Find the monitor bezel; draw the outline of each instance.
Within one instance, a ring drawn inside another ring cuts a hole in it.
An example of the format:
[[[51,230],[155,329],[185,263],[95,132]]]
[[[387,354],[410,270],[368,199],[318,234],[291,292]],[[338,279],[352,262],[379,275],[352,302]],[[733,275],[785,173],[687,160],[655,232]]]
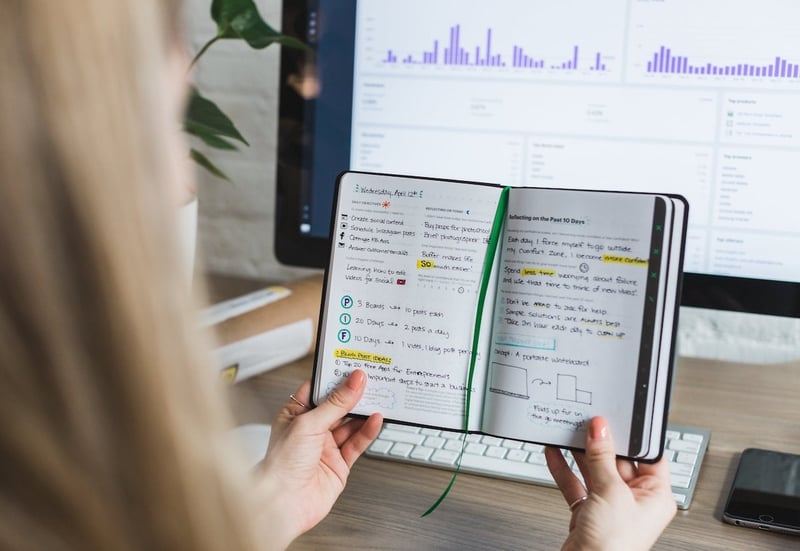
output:
[[[312,47],[306,51],[285,47],[281,49],[279,95],[279,128],[276,178],[274,251],[278,261],[286,265],[310,268],[327,268],[330,251],[330,239],[301,233],[300,226],[303,221],[302,208],[302,190],[310,185],[311,163],[314,154],[313,139],[315,99],[302,100],[288,83],[290,75],[299,62],[311,62],[316,66],[316,31],[310,35],[306,14],[319,8],[320,0],[283,0],[283,19],[282,32],[300,39]],[[686,272],[684,276],[681,305],[692,307],[778,316],[800,318],[800,282],[754,279]],[[337,172],[330,177],[331,190],[334,186]]]

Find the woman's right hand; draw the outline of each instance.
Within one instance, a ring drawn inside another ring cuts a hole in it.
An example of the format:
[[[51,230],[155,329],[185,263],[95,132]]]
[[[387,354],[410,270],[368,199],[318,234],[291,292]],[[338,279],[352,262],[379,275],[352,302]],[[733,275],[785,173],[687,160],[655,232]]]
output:
[[[671,489],[668,463],[665,458],[653,464],[637,463],[616,458],[612,439],[605,418],[596,417],[591,420],[587,433],[585,453],[573,453],[585,481],[585,486],[569,468],[560,450],[551,447],[545,450],[548,467],[572,511],[568,535],[562,550],[646,550],[652,546],[677,512]]]
[[[257,494],[260,499],[261,526],[270,536],[271,548],[285,548],[295,538],[315,525],[325,517],[344,488],[352,466],[379,433],[382,425],[381,414],[374,414],[367,419],[350,419],[345,416],[357,405],[366,388],[367,376],[363,371],[355,370],[343,383],[336,387],[318,407],[312,409],[303,404],[310,403],[310,382],[306,382],[291,396],[273,423],[268,453],[258,472]]]

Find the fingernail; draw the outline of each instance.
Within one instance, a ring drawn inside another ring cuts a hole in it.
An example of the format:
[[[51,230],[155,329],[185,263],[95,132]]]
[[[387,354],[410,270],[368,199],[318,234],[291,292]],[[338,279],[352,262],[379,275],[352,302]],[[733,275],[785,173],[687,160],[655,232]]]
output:
[[[593,440],[600,441],[608,439],[608,430],[606,422],[603,418],[596,418],[592,420],[591,426],[590,435]]]
[[[359,370],[355,370],[346,381],[348,387],[353,390],[357,390],[361,388],[365,383],[365,376],[363,372]]]

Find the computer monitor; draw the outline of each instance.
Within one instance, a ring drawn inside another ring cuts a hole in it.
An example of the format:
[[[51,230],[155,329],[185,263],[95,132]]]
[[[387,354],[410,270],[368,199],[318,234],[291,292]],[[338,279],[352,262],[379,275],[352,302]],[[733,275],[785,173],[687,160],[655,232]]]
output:
[[[690,201],[690,214],[682,305],[800,317],[800,23],[800,2],[793,0],[419,0],[283,0],[283,31],[307,42],[311,50],[282,49],[275,249],[278,260],[295,266],[322,267],[327,264],[335,176],[347,169],[495,182],[518,186],[618,189],[681,193]]]

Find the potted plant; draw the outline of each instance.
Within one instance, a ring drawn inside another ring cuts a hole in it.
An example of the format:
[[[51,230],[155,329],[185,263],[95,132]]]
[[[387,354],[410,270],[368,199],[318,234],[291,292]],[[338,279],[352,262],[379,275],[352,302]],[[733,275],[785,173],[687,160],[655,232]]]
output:
[[[216,34],[205,43],[191,61],[190,70],[212,46],[220,40],[242,40],[254,49],[259,50],[275,44],[298,48],[308,48],[302,42],[279,32],[263,20],[253,0],[211,0],[210,15],[216,26]],[[202,95],[196,86],[191,86],[182,127],[195,143],[201,143],[211,148],[226,151],[236,151],[241,144],[250,145],[234,123],[213,101]],[[196,197],[192,191],[190,200],[181,207],[179,214],[179,233],[184,254],[184,262],[190,281],[193,270],[196,245],[198,207]],[[191,146],[189,155],[197,164],[218,178],[229,181],[228,176],[210,159],[196,147]]]
[[[254,49],[263,49],[273,44],[299,48],[308,48],[301,41],[278,32],[263,20],[253,0],[212,0],[210,13],[217,27],[216,35],[207,41],[195,56],[191,63],[192,68],[211,46],[221,40],[242,40]],[[196,87],[192,86],[184,122],[185,131],[211,148],[223,150],[238,150],[237,142],[246,145],[250,145],[228,116],[213,102],[202,95]],[[211,161],[202,153],[193,147],[190,151],[191,158],[201,166],[219,178],[227,180],[227,176]]]

